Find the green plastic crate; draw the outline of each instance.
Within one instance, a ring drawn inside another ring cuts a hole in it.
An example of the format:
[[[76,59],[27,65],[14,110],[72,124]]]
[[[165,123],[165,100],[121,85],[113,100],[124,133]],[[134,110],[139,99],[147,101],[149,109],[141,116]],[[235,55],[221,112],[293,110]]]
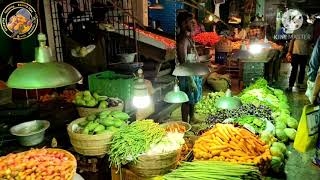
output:
[[[132,99],[133,95],[133,87],[135,79],[135,77],[134,76],[118,74],[112,71],[106,71],[94,74],[88,76],[89,90],[92,92],[96,92],[100,95],[103,95],[111,97],[117,97],[125,101],[129,101]]]

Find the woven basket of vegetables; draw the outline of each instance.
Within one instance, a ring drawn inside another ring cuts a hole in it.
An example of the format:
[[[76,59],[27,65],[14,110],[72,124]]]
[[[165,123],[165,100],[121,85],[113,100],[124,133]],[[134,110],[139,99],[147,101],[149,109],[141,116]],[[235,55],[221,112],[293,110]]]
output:
[[[102,155],[106,154],[109,148],[108,142],[109,143],[110,142],[112,138],[112,134],[111,133],[107,133],[97,134],[95,135],[78,133],[74,127],[83,122],[87,119],[85,118],[80,118],[68,124],[67,130],[70,138],[71,144],[72,144],[75,151],[83,155],[91,156],[95,156]]]
[[[95,92],[93,93],[87,90],[85,91],[80,91],[76,93],[74,103],[76,104],[79,116],[81,117],[85,117],[91,115],[89,114],[98,113],[106,110],[113,111],[122,111],[124,107],[124,103],[121,99],[104,96],[101,96]]]
[[[162,175],[167,173],[172,169],[176,168],[177,165],[178,151],[173,151],[171,152],[162,154],[154,155],[140,155],[135,163],[130,163],[128,166],[130,170],[139,176],[144,177],[152,177]]]
[[[124,106],[123,103],[120,103],[118,106],[106,108],[102,109],[104,108],[97,108],[81,107],[77,107],[77,110],[80,117],[86,117],[90,115],[91,114],[98,113],[106,110],[113,111],[123,111]]]
[[[70,123],[67,128],[71,143],[74,147],[75,151],[83,155],[92,156],[104,155],[108,152],[112,138],[113,134],[118,131],[120,127],[126,125],[126,121],[129,119],[129,115],[121,111],[110,111],[106,110],[99,113],[92,114],[84,118],[80,118]]]

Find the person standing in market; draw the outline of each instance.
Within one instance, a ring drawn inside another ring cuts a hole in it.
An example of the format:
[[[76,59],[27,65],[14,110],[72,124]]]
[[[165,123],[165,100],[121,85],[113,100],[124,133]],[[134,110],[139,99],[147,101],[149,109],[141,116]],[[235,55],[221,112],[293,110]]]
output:
[[[293,87],[295,84],[299,68],[299,72],[297,86],[299,88],[303,88],[303,84],[305,76],[305,69],[308,62],[308,60],[310,52],[312,39],[312,27],[308,25],[307,21],[306,16],[304,16],[303,23],[303,25],[298,29],[293,32],[293,37],[290,42],[288,52],[286,56],[289,63],[290,61],[292,68],[291,73],[289,79],[289,86],[286,90],[291,93]]]
[[[198,56],[195,46],[191,36],[195,26],[195,21],[192,14],[187,12],[180,12],[177,17],[177,24],[180,30],[177,36],[177,59],[180,64],[187,63],[197,62]],[[182,77],[178,77],[180,89],[187,94],[189,98],[189,102],[183,103],[181,107],[182,120],[186,122],[195,122],[195,116],[194,118],[195,109],[195,105],[200,99],[202,95],[202,76],[184,76]]]

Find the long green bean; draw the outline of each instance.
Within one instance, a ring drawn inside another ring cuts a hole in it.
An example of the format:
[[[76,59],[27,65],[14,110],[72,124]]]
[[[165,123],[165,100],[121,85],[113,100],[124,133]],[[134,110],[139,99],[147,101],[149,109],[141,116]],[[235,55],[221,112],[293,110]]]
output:
[[[145,152],[149,149],[151,144],[159,142],[165,134],[165,129],[161,128],[159,124],[155,123],[151,120],[144,120],[140,121],[136,121],[129,125],[121,127],[118,132],[115,133],[112,140],[110,144],[111,145],[109,153],[109,159],[111,163],[110,166],[113,165],[117,166],[118,168],[122,165],[126,164],[130,161],[135,162],[138,157],[141,153]]]
[[[186,162],[182,163],[181,167],[168,174],[164,176],[164,179],[169,180],[184,178],[189,180],[209,180],[214,179],[221,180],[225,179],[232,180],[250,179],[257,180],[261,180],[261,175],[257,167],[249,165],[243,165],[234,163],[217,161],[195,161],[193,162]]]

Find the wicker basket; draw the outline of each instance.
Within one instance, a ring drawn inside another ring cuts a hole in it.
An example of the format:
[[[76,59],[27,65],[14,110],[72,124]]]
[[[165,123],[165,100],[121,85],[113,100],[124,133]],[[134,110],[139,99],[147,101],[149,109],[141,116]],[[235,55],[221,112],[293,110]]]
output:
[[[101,112],[106,110],[115,111],[123,111],[124,106],[124,102],[122,101],[120,102],[118,106],[106,108],[107,109],[95,108],[81,107],[77,107],[77,110],[80,117],[86,117],[90,115],[91,114],[93,114]]]
[[[216,52],[231,52],[232,50],[232,45],[231,41],[226,38],[223,37],[216,45],[216,49],[215,47]]]
[[[110,146],[109,143],[110,142],[112,138],[112,134],[108,133],[99,134],[97,135],[93,135],[81,134],[73,132],[73,129],[74,125],[82,122],[85,121],[85,118],[80,118],[78,119],[73,121],[69,124],[67,128],[68,134],[70,138],[71,143],[73,146],[74,150],[80,154],[87,156],[96,156],[105,155],[108,151]]]
[[[148,156],[150,155],[142,155],[140,156],[135,164],[131,163],[128,166],[129,170],[130,170],[137,175],[143,177],[153,177],[165,174],[169,172],[172,169],[176,168],[178,160],[178,151],[174,151],[169,153],[157,155]]]
[[[46,150],[53,152],[60,152],[65,154],[68,158],[69,159],[73,162],[72,168],[67,172],[63,172],[66,173],[66,180],[73,180],[76,173],[77,165],[77,161],[75,157],[69,152],[65,150],[56,148],[49,148]]]

